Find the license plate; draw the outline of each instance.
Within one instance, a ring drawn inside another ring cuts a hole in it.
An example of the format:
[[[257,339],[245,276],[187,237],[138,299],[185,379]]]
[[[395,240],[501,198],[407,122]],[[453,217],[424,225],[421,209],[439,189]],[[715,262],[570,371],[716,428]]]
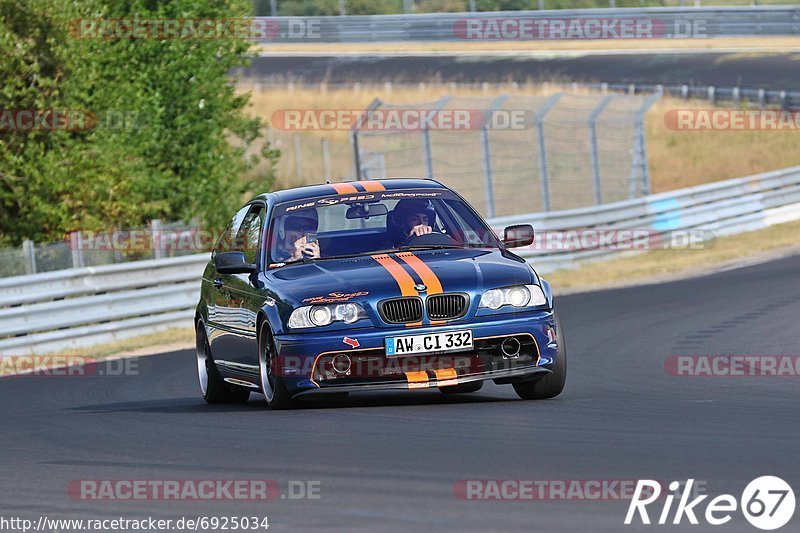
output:
[[[473,339],[471,330],[466,330],[420,335],[414,335],[391,337],[385,338],[386,356],[398,356],[425,353],[433,353],[468,350],[473,349]]]

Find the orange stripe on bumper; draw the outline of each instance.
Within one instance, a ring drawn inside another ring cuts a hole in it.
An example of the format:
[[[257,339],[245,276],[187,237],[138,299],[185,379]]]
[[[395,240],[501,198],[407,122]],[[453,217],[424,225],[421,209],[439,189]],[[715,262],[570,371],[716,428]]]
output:
[[[405,372],[405,375],[408,382],[408,389],[425,388],[429,387],[429,379],[426,371],[413,371],[411,372]]]
[[[397,255],[400,258],[412,268],[420,277],[422,281],[427,287],[427,294],[429,295],[438,294],[443,292],[443,288],[439,279],[433,271],[418,257],[411,253],[402,253]]]
[[[330,184],[338,194],[342,194],[359,193],[358,189],[351,183],[332,183]]]
[[[416,296],[417,294],[414,288],[415,283],[413,279],[403,267],[388,255],[383,254],[370,256],[376,261],[383,266],[396,281],[401,291],[402,296]]]
[[[447,368],[443,369],[433,369],[439,386],[445,386],[454,385],[458,384],[457,373],[454,368]]]

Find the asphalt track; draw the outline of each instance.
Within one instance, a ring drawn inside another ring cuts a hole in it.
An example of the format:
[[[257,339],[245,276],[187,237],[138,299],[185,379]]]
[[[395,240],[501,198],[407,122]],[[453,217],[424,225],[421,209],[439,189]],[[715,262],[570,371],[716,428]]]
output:
[[[139,375],[124,377],[16,377],[0,379],[3,424],[0,433],[0,516],[97,518],[268,515],[273,530],[343,529],[376,530],[492,530],[575,531],[674,530],[673,526],[623,527],[626,501],[465,501],[454,498],[454,482],[465,479],[607,480],[620,479],[705,480],[709,494],[729,492],[737,496],[752,478],[769,474],[781,476],[800,494],[798,377],[675,377],[665,372],[664,359],[673,354],[748,354],[797,355],[800,348],[800,256],[673,283],[567,296],[557,299],[567,335],[570,370],[566,391],[553,401],[520,402],[509,386],[488,385],[478,394],[448,398],[436,392],[356,395],[345,402],[321,404],[307,409],[272,413],[256,394],[243,406],[207,406],[197,392],[193,353],[187,351],[140,359]],[[70,479],[249,479],[276,479],[284,490],[288,480],[321,480],[320,500],[251,502],[77,501],[66,495]],[[738,512],[727,526],[683,528],[695,531],[755,531]],[[783,531],[797,531],[799,512]]]
[[[413,83],[435,80],[462,82],[496,82],[538,80],[563,80],[581,82],[664,84],[683,83],[700,86],[738,87],[791,90],[800,88],[800,71],[797,53],[769,53],[685,52],[677,53],[573,53],[567,55],[554,52],[550,58],[546,53],[530,54],[520,53],[473,55],[431,55],[363,53],[359,54],[277,55],[266,52],[260,57],[253,58],[251,66],[237,72],[244,78],[267,81],[291,80],[311,84],[326,81],[331,84],[343,83],[391,81]]]

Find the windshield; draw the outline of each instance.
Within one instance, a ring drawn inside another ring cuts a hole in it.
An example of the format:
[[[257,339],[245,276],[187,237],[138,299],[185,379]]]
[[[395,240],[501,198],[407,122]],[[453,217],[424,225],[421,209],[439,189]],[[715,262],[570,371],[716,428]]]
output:
[[[492,231],[470,206],[451,191],[439,189],[410,189],[408,190],[326,196],[278,204],[273,211],[269,236],[269,265],[279,265],[297,261],[404,251],[414,249],[453,248],[496,248],[500,245]]]

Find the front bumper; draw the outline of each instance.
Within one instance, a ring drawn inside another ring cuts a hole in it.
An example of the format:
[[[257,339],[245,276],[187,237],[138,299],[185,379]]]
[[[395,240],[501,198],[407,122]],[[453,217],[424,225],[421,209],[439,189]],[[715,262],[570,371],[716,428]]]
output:
[[[356,391],[424,389],[492,379],[498,382],[522,381],[536,379],[549,373],[557,355],[555,323],[553,311],[527,311],[457,320],[445,325],[412,327],[375,328],[319,333],[314,332],[275,336],[280,372],[290,392],[295,396]],[[472,330],[474,348],[468,351],[393,357],[386,357],[384,344],[386,336],[417,335],[436,332],[459,331],[467,329]],[[520,340],[520,353],[510,358],[501,352],[500,345],[508,336]],[[343,366],[333,360],[342,354],[349,362],[347,373],[341,371]]]

